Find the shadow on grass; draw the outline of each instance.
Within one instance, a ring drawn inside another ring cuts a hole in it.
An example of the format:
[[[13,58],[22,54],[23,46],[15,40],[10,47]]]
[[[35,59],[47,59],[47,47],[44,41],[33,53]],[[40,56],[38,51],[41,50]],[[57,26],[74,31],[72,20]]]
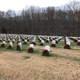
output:
[[[17,49],[13,47],[14,48],[9,49],[6,47],[2,48],[4,47],[0,47],[0,52],[4,52],[8,51],[13,52],[13,50],[15,54],[15,52],[20,53],[26,52],[26,50],[25,49],[19,50],[17,50]]]
[[[76,49],[72,48],[69,50],[76,50],[80,51],[80,49]]]
[[[80,58],[73,57],[69,57],[60,55],[53,53],[55,54],[51,53],[50,54],[48,57],[62,58],[72,60],[76,61],[80,61]]]
[[[35,50],[32,52],[28,52],[27,50],[27,53],[35,54],[40,55],[42,51],[40,50]]]

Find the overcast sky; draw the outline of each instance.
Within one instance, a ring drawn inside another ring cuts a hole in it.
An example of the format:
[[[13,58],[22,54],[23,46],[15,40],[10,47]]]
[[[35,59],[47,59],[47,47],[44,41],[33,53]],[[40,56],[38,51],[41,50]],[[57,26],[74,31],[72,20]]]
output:
[[[0,0],[0,10],[3,11],[7,11],[9,9],[16,10],[14,11],[22,10],[22,9],[26,7],[24,6],[37,6],[42,7],[55,6],[53,7],[64,5],[70,2],[70,1],[74,1],[72,0]],[[76,1],[80,1],[80,0],[73,0]]]

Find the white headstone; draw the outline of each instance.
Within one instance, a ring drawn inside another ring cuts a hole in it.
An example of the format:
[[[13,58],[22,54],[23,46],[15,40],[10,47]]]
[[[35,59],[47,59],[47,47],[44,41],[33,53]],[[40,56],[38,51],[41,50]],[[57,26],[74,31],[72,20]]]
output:
[[[49,38],[46,40],[50,41]]]
[[[44,40],[40,40],[42,41],[40,42],[44,44]]]
[[[70,47],[70,41],[67,41],[66,44],[68,44]]]
[[[5,40],[4,42],[3,40],[3,44],[6,44]]]
[[[8,38],[8,41],[10,41],[10,38]]]
[[[15,41],[14,37],[12,41],[15,42]]]
[[[22,43],[20,41],[18,44],[22,50]]]
[[[44,46],[46,47],[44,48],[50,52],[50,46],[46,45],[48,46]]]
[[[27,42],[27,39],[25,39],[25,42]]]
[[[67,36],[66,38],[66,42],[70,41],[69,40]]]
[[[56,44],[56,41],[54,40],[53,39],[52,44]]]
[[[11,40],[9,44],[13,47],[13,42],[12,44]]]
[[[80,40],[77,41],[80,42]]]
[[[32,44],[30,44],[30,48],[34,48],[34,45]]]

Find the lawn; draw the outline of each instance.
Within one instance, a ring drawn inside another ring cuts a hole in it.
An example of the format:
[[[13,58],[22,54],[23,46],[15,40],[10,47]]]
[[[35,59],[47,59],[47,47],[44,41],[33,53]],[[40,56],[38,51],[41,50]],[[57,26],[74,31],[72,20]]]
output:
[[[32,40],[32,38],[27,44],[23,44],[23,48],[22,51],[17,51],[16,48],[16,43],[15,41],[13,49],[7,49],[8,43],[7,43],[5,48],[0,47],[0,80],[80,80],[80,68],[79,70],[80,66],[80,46],[75,45],[78,44],[71,41],[71,49],[65,49],[63,48],[64,44],[64,40],[63,39],[59,42],[58,43],[57,45],[56,43],[56,47],[50,47],[50,56],[46,57],[47,56],[42,56],[42,53],[45,45],[50,45],[51,45],[51,42],[47,43],[46,44],[46,41],[44,46],[40,46],[39,44],[41,43],[37,40],[36,42],[37,42],[35,46],[34,47],[34,53],[28,53],[27,50],[29,47],[29,45]]]

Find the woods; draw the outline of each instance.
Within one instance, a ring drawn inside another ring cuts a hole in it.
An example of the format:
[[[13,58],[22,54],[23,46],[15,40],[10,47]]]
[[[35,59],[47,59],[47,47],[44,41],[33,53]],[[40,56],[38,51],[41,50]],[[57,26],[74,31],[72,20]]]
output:
[[[32,6],[24,8],[22,11],[16,12],[13,10],[8,10],[7,12],[1,11],[0,12],[0,33],[7,33],[22,34],[38,35],[49,35],[58,36],[56,35],[61,36],[79,36],[80,34],[80,3],[78,2],[73,1],[61,7],[49,7],[43,8]]]

